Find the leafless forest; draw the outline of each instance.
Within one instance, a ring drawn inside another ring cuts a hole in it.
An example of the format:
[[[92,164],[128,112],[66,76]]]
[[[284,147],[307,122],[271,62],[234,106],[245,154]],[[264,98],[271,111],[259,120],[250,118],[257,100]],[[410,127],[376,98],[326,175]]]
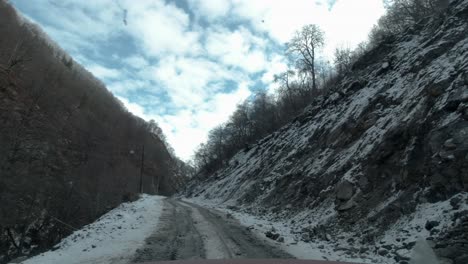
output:
[[[7,258],[13,257],[20,252],[47,248],[75,229],[94,220],[100,215],[123,201],[133,199],[138,192],[155,193],[166,195],[173,193],[180,187],[183,180],[183,163],[171,155],[155,131],[159,129],[155,123],[149,123],[129,113],[121,103],[107,90],[105,86],[48,39],[39,28],[22,20],[5,1],[0,1],[0,236],[0,252],[7,252]]]

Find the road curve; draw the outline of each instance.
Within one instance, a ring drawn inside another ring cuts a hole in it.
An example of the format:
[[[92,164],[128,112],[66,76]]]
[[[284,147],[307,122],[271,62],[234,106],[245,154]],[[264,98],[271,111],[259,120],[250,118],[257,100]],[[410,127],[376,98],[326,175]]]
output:
[[[279,249],[260,240],[253,234],[235,220],[227,217],[222,213],[193,204],[169,198],[164,200],[164,207],[158,230],[148,237],[144,246],[136,252],[133,263],[153,261],[194,259],[205,259],[260,258],[264,259],[273,258],[293,258],[292,256]]]

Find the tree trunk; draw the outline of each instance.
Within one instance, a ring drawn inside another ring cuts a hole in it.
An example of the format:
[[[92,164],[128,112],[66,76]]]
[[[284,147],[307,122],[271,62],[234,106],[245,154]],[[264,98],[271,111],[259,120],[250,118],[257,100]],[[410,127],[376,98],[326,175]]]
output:
[[[143,143],[142,150],[141,164],[140,171],[139,188],[139,192],[140,194],[143,193],[143,180],[144,164],[144,158],[145,150],[145,146]]]
[[[317,89],[316,82],[315,65],[315,49],[312,47],[312,76],[313,86],[313,90],[316,90]]]

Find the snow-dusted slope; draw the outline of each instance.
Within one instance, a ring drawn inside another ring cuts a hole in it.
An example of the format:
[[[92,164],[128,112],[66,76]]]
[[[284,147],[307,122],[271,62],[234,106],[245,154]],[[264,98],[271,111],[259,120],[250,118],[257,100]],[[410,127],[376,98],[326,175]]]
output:
[[[67,237],[52,250],[22,262],[26,264],[58,264],[66,263],[70,264],[107,263],[129,263],[134,255],[135,251],[143,245],[146,238],[155,231],[161,214],[163,204],[162,199],[165,197],[144,195],[138,201],[130,203],[125,203],[101,217],[100,219]]]
[[[468,0],[453,0],[444,16],[416,26],[397,38],[386,42],[372,50],[353,66],[353,71],[328,96],[317,98],[303,114],[280,130],[234,156],[227,166],[213,174],[194,181],[187,189],[186,195],[221,205],[241,206],[243,211],[258,216],[271,215],[270,219],[285,222],[304,229],[295,231],[302,240],[313,241],[318,239],[335,241],[343,234],[356,237],[347,246],[346,255],[360,256],[360,251],[350,250],[355,245],[365,245],[366,251],[379,252],[392,263],[406,260],[399,257],[400,250],[379,241],[385,237],[389,227],[410,216],[428,203],[442,202],[447,206],[452,196],[468,191]],[[424,233],[426,222],[439,217],[427,215],[415,227],[409,226],[402,228],[401,234],[412,233],[411,237],[401,236],[397,244],[413,246],[417,233],[435,240],[453,241],[444,236],[450,231],[436,228]],[[463,221],[468,221],[465,213],[457,211],[460,204],[468,203],[465,195],[437,213],[453,216],[449,225],[461,226]],[[461,251],[452,243],[448,247],[456,247],[453,252],[439,250],[439,255],[461,264],[454,252],[468,255],[468,251]],[[461,239],[468,242],[468,231]]]
[[[428,219],[438,222],[437,229],[442,230],[449,230],[456,215],[466,212],[468,208],[467,202],[454,210],[450,203],[451,199],[434,203],[421,203],[414,212],[403,217],[388,227],[378,242],[379,248],[375,246],[371,247],[366,243],[360,243],[357,232],[342,232],[335,236],[325,234],[325,238],[312,238],[309,231],[310,226],[317,226],[323,222],[323,218],[305,217],[303,215],[314,216],[314,211],[305,211],[288,219],[278,218],[271,214],[253,215],[242,211],[237,208],[223,204],[217,204],[199,197],[188,199],[188,201],[202,205],[207,208],[221,210],[237,219],[250,230],[264,237],[269,231],[279,235],[280,240],[270,241],[297,258],[302,259],[341,261],[360,263],[397,263],[395,256],[401,261],[416,260],[420,253],[413,248],[414,243],[431,236],[431,232],[425,229],[425,225]],[[468,193],[455,195],[452,199],[468,200]],[[430,264],[430,262],[415,262],[412,264]],[[389,253],[381,255],[385,250]],[[433,253],[432,249],[427,255]],[[448,213],[441,214],[444,210]]]

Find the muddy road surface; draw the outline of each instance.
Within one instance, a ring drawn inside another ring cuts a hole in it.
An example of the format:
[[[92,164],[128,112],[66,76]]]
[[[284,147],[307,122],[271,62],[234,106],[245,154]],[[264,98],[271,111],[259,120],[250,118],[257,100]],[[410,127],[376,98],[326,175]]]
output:
[[[139,249],[136,254],[133,261],[134,263],[150,261],[176,260],[185,259],[218,259],[241,258],[294,258],[278,248],[266,243],[260,239],[235,220],[220,212],[182,201],[168,198],[164,201],[165,203],[158,229],[151,235],[146,240],[144,247]]]

